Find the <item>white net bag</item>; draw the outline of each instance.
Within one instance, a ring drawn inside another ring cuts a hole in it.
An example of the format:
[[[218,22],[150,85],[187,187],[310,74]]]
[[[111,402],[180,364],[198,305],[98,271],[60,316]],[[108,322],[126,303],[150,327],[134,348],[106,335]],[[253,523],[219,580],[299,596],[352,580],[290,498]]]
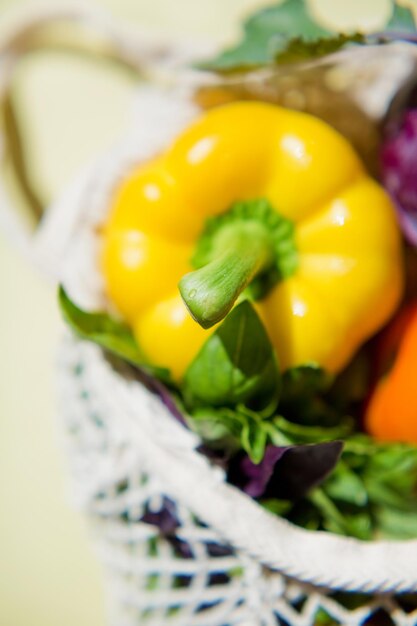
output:
[[[184,625],[283,624],[306,626],[327,615],[340,624],[361,624],[380,607],[396,624],[415,624],[417,612],[408,613],[395,596],[400,592],[415,592],[417,585],[414,556],[417,552],[417,541],[366,543],[321,532],[308,532],[270,514],[237,489],[225,483],[224,473],[197,451],[201,442],[176,419],[159,395],[125,373],[115,370],[99,349],[72,338],[64,342],[60,362],[61,412],[64,417],[76,491],[94,524],[94,534],[109,577],[109,597],[113,597],[112,618],[114,625],[171,623]],[[112,188],[131,166],[153,155],[198,113],[186,91],[145,89],[138,93],[138,117],[144,124],[98,165],[70,199],[71,208],[61,203],[60,211],[72,210],[81,216],[65,264],[65,286],[81,305],[96,309],[104,305],[101,280],[96,267],[97,227],[102,223]]]
[[[384,624],[411,626],[417,624],[417,541],[377,541],[368,543],[327,533],[307,531],[267,512],[248,496],[226,482],[224,472],[199,451],[200,439],[186,428],[158,384],[112,362],[99,348],[68,335],[61,345],[58,362],[59,405],[76,501],[91,523],[91,534],[106,573],[109,622],[112,626],[178,625],[183,626],[290,626]],[[83,173],[47,216],[30,249],[43,268],[54,269],[77,304],[93,310],[107,306],[97,265],[98,230],[103,221],[113,189],[129,169],[159,152],[199,112],[190,97],[190,87],[141,88],[137,93],[136,122],[129,133],[112,151]],[[65,221],[65,236],[57,238]]]

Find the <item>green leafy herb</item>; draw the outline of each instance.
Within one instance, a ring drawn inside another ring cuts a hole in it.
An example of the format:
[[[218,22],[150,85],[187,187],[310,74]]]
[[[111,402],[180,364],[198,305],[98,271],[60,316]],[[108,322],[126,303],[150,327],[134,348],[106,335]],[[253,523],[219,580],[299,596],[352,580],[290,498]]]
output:
[[[246,419],[241,431],[240,438],[243,449],[247,452],[249,456],[254,463],[260,463],[264,457],[268,436],[266,430],[262,427],[262,423],[258,420],[250,419],[246,413]]]
[[[310,15],[305,0],[287,0],[283,3],[263,9],[251,16],[244,24],[244,33],[242,41],[236,46],[227,50],[209,62],[204,63],[203,68],[224,71],[253,67],[273,62],[277,55],[284,52],[292,38],[302,36],[304,40],[310,42],[329,35],[329,31],[318,25]]]
[[[293,367],[286,370],[283,374],[283,400],[289,402],[298,401],[300,398],[305,399],[316,393],[324,390],[328,385],[328,376],[325,370],[315,364],[305,364],[299,366]]]
[[[363,478],[371,501],[376,505],[389,508],[396,508],[400,510],[417,512],[416,488],[417,484],[417,448],[403,444],[385,444],[379,446],[375,452],[368,459],[363,472]]]
[[[280,375],[273,347],[261,322],[249,301],[242,301],[226,318],[218,329],[211,335],[187,370],[184,380],[184,392],[186,400],[191,407],[206,405],[214,407],[225,406],[232,407],[242,403],[261,409],[267,406],[273,410],[278,401],[280,389]]]
[[[326,494],[321,488],[317,488],[310,494],[308,498],[321,514],[323,518],[323,526],[334,532],[341,534],[351,534],[348,523],[344,515],[339,510],[335,504]]]
[[[352,433],[353,428],[353,424],[351,419],[347,417],[340,420],[340,424],[334,427],[312,426],[300,425],[286,419],[282,416],[277,416],[268,422],[273,425],[276,430],[290,439],[294,443],[316,443],[338,439],[344,439]]]
[[[411,9],[403,6],[398,5],[397,2],[393,2],[393,11],[391,16],[386,26],[387,30],[394,31],[400,33],[416,33],[416,24],[413,13]]]
[[[379,536],[391,539],[415,539],[417,535],[417,511],[411,511],[405,512],[399,509],[394,509],[390,507],[378,507],[376,510],[376,522]]]
[[[368,502],[368,494],[363,481],[355,472],[350,469],[344,461],[340,461],[332,474],[327,481],[326,486],[326,493],[334,500],[350,504],[361,507],[365,506]]]
[[[59,305],[64,319],[75,333],[81,338],[97,344],[110,353],[164,380],[169,380],[169,372],[165,369],[152,367],[147,363],[136,342],[129,328],[121,322],[111,317],[106,313],[91,313],[82,310],[71,300],[62,286],[60,286],[58,295]]]
[[[276,53],[275,61],[279,63],[289,63],[305,61],[320,57],[337,52],[349,44],[364,44],[366,40],[363,34],[359,33],[355,33],[348,35],[342,33],[333,36],[323,37],[310,41],[306,40],[302,37],[296,37],[288,41],[285,47]]]
[[[288,63],[312,59],[336,52],[349,45],[362,45],[368,43],[368,38],[359,32],[347,33],[339,33],[322,26],[311,12],[307,0],[287,0],[281,3],[262,9],[247,19],[243,26],[243,37],[237,45],[228,49],[212,59],[201,64],[200,68],[223,72],[236,71],[274,63]],[[401,6],[394,0],[392,1],[393,13],[384,28],[401,33],[417,32],[413,15],[410,9]],[[370,38],[369,43],[375,43],[375,39]]]
[[[193,411],[192,418],[190,425],[205,441],[209,441],[214,448],[220,447],[229,453],[242,449],[247,453],[253,462],[257,464],[261,462],[264,456],[268,438],[268,432],[267,423],[255,412],[249,410],[242,405],[234,409],[228,408],[199,408]]]
[[[364,539],[368,539],[377,536],[389,538],[409,538],[417,536],[417,500],[416,496],[417,474],[417,447],[403,444],[380,444],[365,435],[356,435],[346,440],[342,458],[335,470],[321,487],[322,491],[342,516],[346,525],[345,531],[331,514],[331,510],[322,505],[320,498],[313,502],[320,510],[323,527],[333,531],[351,535]]]
[[[260,501],[260,504],[267,510],[277,515],[284,515],[290,511],[293,505],[291,501],[285,500],[281,500],[274,498],[269,499],[264,499]]]

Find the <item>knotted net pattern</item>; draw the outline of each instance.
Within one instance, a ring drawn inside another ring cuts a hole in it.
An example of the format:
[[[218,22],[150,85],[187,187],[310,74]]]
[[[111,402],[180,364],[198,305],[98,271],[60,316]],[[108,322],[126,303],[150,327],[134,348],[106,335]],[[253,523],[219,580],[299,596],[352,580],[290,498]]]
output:
[[[162,402],[143,386],[111,368],[97,348],[67,337],[59,358],[60,401],[76,499],[89,517],[92,536],[104,567],[108,593],[111,626],[159,626],[163,624],[187,626],[277,626],[311,626],[317,624],[356,626],[363,624],[395,624],[399,626],[414,626],[417,621],[417,610],[411,610],[413,598],[405,595],[396,596],[391,592],[376,594],[336,592],[330,589],[300,582],[266,566],[262,562],[225,540],[221,533],[197,517],[189,507],[175,499],[157,475],[149,473],[145,463],[141,463],[140,428],[135,434],[135,427],[141,420],[157,422],[161,418],[161,430],[166,426],[167,415],[162,404],[160,416],[155,408]],[[196,444],[194,436],[175,422],[175,431],[183,430],[184,438],[171,443],[178,455]],[[132,425],[123,413],[129,394],[136,423]],[[119,379],[111,390],[107,387],[112,377]],[[103,382],[109,392],[103,394]],[[119,411],[114,409],[120,399]],[[383,613],[385,622],[378,621]]]

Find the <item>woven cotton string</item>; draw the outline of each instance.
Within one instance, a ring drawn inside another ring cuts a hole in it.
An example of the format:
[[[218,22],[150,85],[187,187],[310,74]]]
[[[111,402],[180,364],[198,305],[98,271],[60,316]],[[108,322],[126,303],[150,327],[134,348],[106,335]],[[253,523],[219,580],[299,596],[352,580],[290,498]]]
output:
[[[107,574],[110,622],[113,626],[157,625],[168,624],[187,626],[267,626],[271,625],[312,626],[319,617],[329,616],[330,623],[357,626],[381,606],[394,624],[410,626],[417,624],[417,612],[409,613],[394,592],[417,591],[417,541],[363,543],[325,533],[310,533],[268,513],[238,490],[224,482],[223,472],[196,451],[199,441],[172,416],[160,400],[127,372],[114,369],[98,348],[68,337],[61,348],[59,363],[60,410],[63,417],[76,499],[91,520],[94,537]],[[56,208],[53,220],[58,220],[61,213],[76,215],[74,235],[67,245],[64,281],[69,292],[81,305],[96,308],[106,305],[96,264],[98,242],[95,227],[101,223],[115,185],[134,165],[160,151],[197,113],[186,91],[145,89],[138,93],[136,130],[76,184]],[[47,223],[37,244],[51,250],[47,237],[54,231]],[[369,592],[359,598],[347,592],[343,597],[331,590]]]

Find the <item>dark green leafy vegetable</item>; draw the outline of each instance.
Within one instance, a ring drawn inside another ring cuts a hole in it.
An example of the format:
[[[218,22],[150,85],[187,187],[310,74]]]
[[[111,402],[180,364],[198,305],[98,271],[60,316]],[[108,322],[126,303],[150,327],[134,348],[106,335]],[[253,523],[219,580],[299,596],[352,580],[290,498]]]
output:
[[[189,367],[184,378],[184,394],[189,407],[208,405],[212,407],[236,406],[242,403],[261,409],[270,406],[272,411],[278,402],[280,390],[280,375],[274,350],[263,326],[250,302],[244,301],[233,309],[213,335],[206,341],[201,350]]]
[[[314,394],[324,391],[329,385],[329,378],[326,372],[321,368],[314,364],[307,364],[287,369],[283,374],[282,385],[282,401],[288,404],[295,402],[304,402]]]
[[[349,436],[353,431],[353,421],[349,418],[343,418],[337,426],[329,427],[319,425],[311,426],[301,425],[288,420],[282,416],[277,416],[269,421],[273,428],[295,443],[316,443],[324,441],[330,441],[336,439],[343,439]]]
[[[216,448],[222,448],[231,454],[242,448],[246,452],[254,463],[260,463],[264,456],[266,446],[268,439],[268,424],[258,413],[251,411],[242,405],[234,409],[226,407],[216,408],[205,407],[195,409],[192,413],[191,427],[206,441]]]
[[[376,526],[380,536],[392,539],[415,539],[417,534],[417,511],[407,511],[405,512],[399,509],[394,509],[390,507],[379,507],[376,511]]]
[[[91,313],[82,310],[71,300],[62,286],[60,286],[58,296],[59,304],[63,317],[73,331],[80,337],[97,344],[110,353],[147,372],[155,375],[162,380],[169,380],[169,373],[167,369],[153,367],[147,363],[136,342],[129,328],[124,324],[105,313]]]
[[[414,446],[403,444],[381,444],[364,435],[355,435],[345,440],[345,449],[341,461],[333,473],[321,487],[323,493],[338,510],[345,522],[347,528],[337,527],[335,521],[325,507],[321,507],[322,521],[324,527],[335,532],[352,535],[364,539],[380,536],[387,538],[408,538],[417,536],[417,525],[412,528],[412,522],[416,519],[417,513],[416,487],[417,483],[417,450]],[[315,505],[322,504],[319,500]]]
[[[307,425],[317,424],[326,426],[340,423],[340,413],[334,410],[332,405],[325,400],[325,394],[331,385],[332,379],[324,370],[312,363],[291,368],[284,372],[282,378],[282,390],[280,402],[280,413],[296,423]]]
[[[351,381],[352,375],[343,374],[334,381],[322,370],[310,364],[291,369],[280,375],[274,353],[265,331],[250,302],[245,301],[238,305],[209,339],[187,372],[186,383],[177,400],[189,414],[188,425],[199,433],[204,443],[219,454],[226,466],[245,454],[253,469],[252,486],[265,483],[260,500],[266,507],[309,529],[322,529],[367,540],[377,536],[389,538],[412,538],[417,536],[417,447],[403,444],[380,444],[364,434],[355,433],[357,426],[346,410],[350,405],[354,406],[363,395]],[[75,305],[61,287],[59,294],[60,305],[66,321],[80,337],[96,343],[112,354],[139,368],[141,374],[154,383],[149,385],[169,405],[173,397],[164,386],[163,395],[157,385],[163,387],[158,378],[166,379],[167,371],[147,364],[129,329],[122,323],[103,313],[87,313]],[[320,472],[316,489],[311,479],[315,466],[328,468]],[[275,461],[281,478],[274,484]],[[344,443],[341,459],[336,464],[340,451],[341,439]],[[338,404],[334,399],[342,394],[346,397]],[[322,449],[330,452],[330,457],[322,456]],[[268,470],[268,463],[273,456],[274,462]]]
[[[357,506],[364,506],[368,504],[368,494],[364,483],[359,476],[352,471],[344,461],[340,461],[331,476],[328,480],[326,486],[326,493],[334,500]]]

